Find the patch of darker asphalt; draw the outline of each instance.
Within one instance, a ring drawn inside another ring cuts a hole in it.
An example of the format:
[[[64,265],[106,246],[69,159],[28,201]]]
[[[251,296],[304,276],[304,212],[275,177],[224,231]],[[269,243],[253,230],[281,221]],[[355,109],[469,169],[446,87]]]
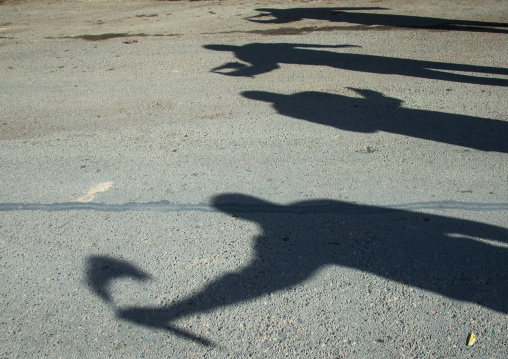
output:
[[[93,35],[89,34],[85,34],[76,36],[70,36],[50,37],[46,37],[46,39],[80,39],[88,41],[101,41],[110,39],[115,38],[138,37],[160,37],[179,36],[179,34],[158,34],[150,35],[143,33],[134,34],[122,33],[107,33],[103,34],[97,34]]]
[[[326,26],[320,27],[316,26],[302,27],[298,28],[292,27],[284,27],[262,30],[254,30],[242,31],[238,30],[219,32],[217,33],[239,33],[267,35],[269,36],[276,35],[298,35],[315,32],[347,31],[381,31],[404,30],[413,30],[413,27],[404,27],[381,25],[355,25],[353,26]],[[428,30],[448,30],[448,27],[444,26],[424,27]],[[218,34],[216,33],[202,33],[205,34]]]

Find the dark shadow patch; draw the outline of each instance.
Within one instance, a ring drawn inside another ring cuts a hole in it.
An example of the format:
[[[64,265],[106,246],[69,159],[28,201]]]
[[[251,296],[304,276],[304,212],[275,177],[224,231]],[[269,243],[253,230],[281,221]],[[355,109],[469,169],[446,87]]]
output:
[[[508,23],[490,22],[467,20],[435,18],[429,17],[381,13],[363,12],[369,10],[392,10],[387,8],[375,8],[361,7],[351,8],[329,7],[321,8],[293,8],[285,9],[261,8],[255,9],[262,13],[245,19],[253,22],[269,24],[283,24],[295,22],[307,19],[354,24],[366,26],[366,29],[374,29],[378,26],[389,28],[398,28],[432,30],[455,31],[486,32],[495,33],[508,33]]]
[[[122,278],[128,278],[139,281],[147,280],[151,278],[149,274],[146,273],[127,261],[117,259],[107,256],[92,256],[87,259],[86,266],[86,279],[90,290],[107,302],[114,304],[113,299],[109,291],[109,287],[112,281]],[[171,332],[176,335],[186,339],[192,340],[200,344],[207,346],[216,346],[213,342],[195,335],[190,332],[167,323],[165,323],[161,328]],[[150,317],[145,319],[151,321],[157,321],[156,317]]]
[[[91,290],[97,295],[107,302],[112,302],[113,299],[109,292],[109,286],[112,281],[125,277],[134,279],[140,281],[149,279],[151,275],[149,275],[133,265],[126,261],[117,259],[107,256],[95,256],[89,258],[86,263],[87,283]]]
[[[396,98],[387,97],[376,91],[361,89],[349,89],[363,97],[359,98],[321,92],[304,92],[288,95],[259,91],[248,91],[241,93],[245,98],[271,103],[276,110],[282,115],[323,125],[334,127],[341,130],[364,133],[373,133],[380,131],[391,133],[485,151],[508,153],[508,122],[477,117],[417,109],[402,108],[402,101]],[[371,153],[377,150],[368,147],[366,152]]]
[[[174,303],[158,307],[118,307],[113,305],[117,318],[150,328],[165,330],[205,345],[211,341],[175,327],[172,323],[179,319],[200,313],[207,313],[224,307],[247,302],[267,294],[286,290],[306,281],[324,266],[335,265],[363,272],[405,285],[422,289],[442,296],[483,306],[502,313],[508,313],[508,274],[505,267],[508,262],[508,229],[478,222],[436,215],[330,200],[311,200],[281,205],[243,194],[225,193],[213,198],[212,206],[225,213],[258,224],[263,231],[253,239],[252,248],[253,254],[250,262],[235,271],[228,272],[214,279],[198,291]],[[102,290],[111,279],[131,275],[133,266],[126,262],[104,257],[91,257],[87,263],[112,266],[117,269],[116,275],[88,274],[91,289],[103,297],[108,297]],[[135,280],[138,273],[134,271]]]
[[[282,63],[289,64],[326,66],[339,69],[361,72],[414,77],[465,83],[508,87],[508,79],[492,77],[495,75],[508,76],[508,69],[504,68],[417,60],[353,53],[326,51],[324,49],[332,49],[354,47],[359,47],[352,45],[332,45],[289,43],[250,43],[243,45],[218,45],[214,44],[204,45],[204,48],[216,51],[228,51],[233,52],[236,58],[248,64],[229,72],[231,62],[212,69],[212,71],[226,75],[252,77],[278,69]],[[492,75],[487,77],[474,75],[477,73]]]

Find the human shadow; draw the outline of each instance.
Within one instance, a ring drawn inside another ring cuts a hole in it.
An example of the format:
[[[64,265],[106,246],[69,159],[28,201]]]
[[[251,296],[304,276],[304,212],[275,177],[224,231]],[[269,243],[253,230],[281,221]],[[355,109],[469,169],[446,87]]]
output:
[[[400,28],[421,29],[428,29],[458,31],[502,33],[508,33],[508,23],[490,22],[438,18],[418,16],[390,14],[382,13],[367,13],[362,11],[375,10],[391,10],[387,8],[365,7],[342,8],[340,7],[324,7],[320,8],[291,8],[287,9],[261,8],[255,10],[263,13],[246,18],[250,21],[269,24],[283,24],[300,21],[304,19],[308,19],[321,20],[367,26],[380,26]],[[354,12],[359,10],[363,12]]]
[[[381,131],[475,149],[485,151],[493,151],[508,153],[508,122],[485,118],[402,107],[402,101],[396,98],[387,97],[378,92],[364,89],[350,89],[362,97],[351,97],[321,92],[304,92],[288,95],[258,91],[246,91],[241,94],[247,98],[272,103],[274,108],[282,115],[337,128],[342,130],[366,133]]]
[[[252,260],[236,270],[220,276],[195,293],[173,304],[159,307],[114,307],[118,318],[147,327],[163,329],[205,345],[213,345],[212,341],[182,330],[172,324],[177,320],[194,314],[210,312],[228,306],[248,301],[267,294],[286,290],[311,278],[316,271],[328,265],[335,265],[358,270],[406,285],[419,288],[456,300],[477,304],[502,313],[508,313],[508,229],[478,222],[441,216],[332,200],[313,200],[282,205],[242,194],[229,193],[216,196],[211,203],[215,208],[234,217],[257,223],[263,232],[252,240]],[[106,257],[91,257],[88,261],[88,283],[94,292],[104,298],[103,281],[118,277],[122,274],[102,275],[100,270],[111,260]],[[129,262],[116,267],[134,273],[134,280],[141,277]]]
[[[150,279],[150,275],[137,268],[131,264],[125,261],[116,259],[109,256],[95,256],[88,259],[87,270],[88,283],[92,291],[107,302],[113,303],[113,299],[109,292],[109,287],[110,283],[121,278],[131,278],[140,281],[142,281]]]
[[[349,53],[326,51],[321,49],[330,48],[359,47],[352,45],[329,45],[286,43],[252,43],[240,46],[211,44],[203,47],[207,49],[218,51],[232,51],[238,60],[244,61],[248,65],[237,62],[224,64],[211,70],[226,75],[252,77],[278,69],[282,63],[289,64],[326,66],[339,69],[379,74],[388,74],[464,83],[499,86],[508,86],[508,79],[489,77],[493,75],[503,75],[508,76],[508,69],[504,68],[417,60]],[[469,73],[488,74],[490,76],[475,76],[468,74],[453,73],[452,71]]]

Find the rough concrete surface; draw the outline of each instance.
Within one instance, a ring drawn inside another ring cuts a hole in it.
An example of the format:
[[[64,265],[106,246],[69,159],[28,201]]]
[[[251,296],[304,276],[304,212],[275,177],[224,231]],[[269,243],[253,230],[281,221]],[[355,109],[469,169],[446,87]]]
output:
[[[5,358],[424,358],[508,358],[508,7],[505,0],[339,1],[14,1],[0,1],[0,262],[1,266],[0,357]],[[471,332],[477,337],[473,345],[465,344]]]

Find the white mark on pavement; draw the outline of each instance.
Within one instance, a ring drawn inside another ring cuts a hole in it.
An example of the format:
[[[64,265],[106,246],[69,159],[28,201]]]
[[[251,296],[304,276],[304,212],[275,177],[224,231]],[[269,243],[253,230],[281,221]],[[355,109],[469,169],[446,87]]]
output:
[[[493,239],[489,239],[471,236],[461,234],[457,233],[449,233],[448,235],[453,238],[463,238],[477,241],[482,243],[491,245],[496,247],[508,249],[508,243],[506,243]]]
[[[113,183],[114,182],[102,182],[104,183],[100,183],[89,190],[86,195],[82,196],[77,199],[78,202],[89,202],[93,200],[95,196],[96,193],[104,192],[110,189]]]

